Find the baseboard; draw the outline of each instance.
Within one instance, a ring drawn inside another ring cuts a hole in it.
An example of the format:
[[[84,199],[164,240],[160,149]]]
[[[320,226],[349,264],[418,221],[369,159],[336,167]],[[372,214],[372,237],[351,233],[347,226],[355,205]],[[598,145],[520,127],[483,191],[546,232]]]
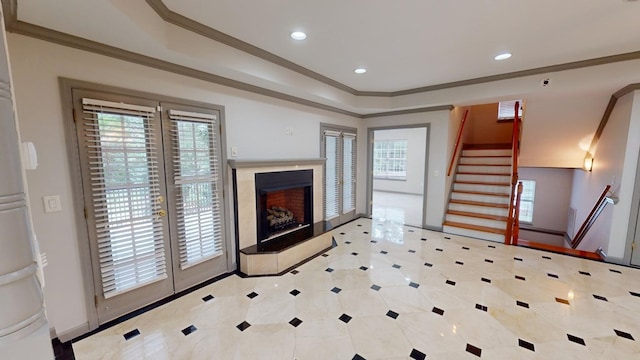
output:
[[[66,331],[57,334],[57,338],[63,343],[79,337],[89,332],[90,330],[89,323],[87,322]]]
[[[440,232],[443,232],[443,228],[442,226],[438,227],[439,226],[433,226],[427,225],[423,227],[423,229],[428,230]]]

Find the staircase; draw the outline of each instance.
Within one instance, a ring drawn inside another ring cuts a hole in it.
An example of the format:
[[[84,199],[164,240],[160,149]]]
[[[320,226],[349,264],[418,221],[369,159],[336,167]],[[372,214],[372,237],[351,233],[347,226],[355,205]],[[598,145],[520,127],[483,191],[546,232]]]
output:
[[[444,233],[460,235],[498,242],[505,242],[511,186],[511,165],[512,157],[511,143],[484,149],[463,149],[456,170],[455,178],[443,228]]]

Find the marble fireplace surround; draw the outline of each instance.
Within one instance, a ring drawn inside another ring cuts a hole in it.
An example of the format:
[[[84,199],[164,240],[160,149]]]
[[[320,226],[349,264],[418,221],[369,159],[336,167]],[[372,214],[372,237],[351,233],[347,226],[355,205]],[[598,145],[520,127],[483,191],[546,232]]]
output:
[[[240,271],[247,275],[272,275],[277,274],[331,246],[331,231],[325,232],[320,235],[277,253],[273,252],[260,253],[253,250],[257,244],[257,223],[256,204],[255,173],[262,173],[313,169],[313,210],[312,223],[317,224],[323,222],[323,167],[326,159],[293,159],[291,160],[229,160],[234,188],[234,202],[236,242]]]

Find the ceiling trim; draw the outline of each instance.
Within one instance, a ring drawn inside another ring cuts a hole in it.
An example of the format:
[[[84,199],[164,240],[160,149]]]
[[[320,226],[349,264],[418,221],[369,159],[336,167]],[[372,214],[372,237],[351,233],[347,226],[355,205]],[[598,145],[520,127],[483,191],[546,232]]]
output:
[[[450,111],[455,107],[452,105],[440,105],[442,106],[437,106],[409,109],[392,111],[367,114],[362,115],[361,118],[365,119],[372,118],[387,116],[393,116],[409,114],[428,112],[437,111]]]
[[[16,0],[1,0],[4,9],[10,9],[4,12],[6,31],[31,37],[69,47],[133,63],[216,84],[265,96],[314,108],[362,119],[366,117],[386,116],[398,114],[436,111],[453,109],[453,105],[446,105],[405,110],[367,114],[362,114],[354,112],[265,88],[210,73],[126,50],[43,27],[18,20],[16,14]]]
[[[384,97],[394,97],[478,84],[547,73],[563,71],[618,62],[640,59],[640,51],[619,54],[535,68],[462,80],[391,92],[371,91],[362,91],[354,89],[346,85],[310,70],[258,47],[245,42],[170,10],[162,0],[146,0],[149,6],[165,21],[216,41],[220,42],[244,52],[303,75],[309,77],[333,87],[357,96]]]

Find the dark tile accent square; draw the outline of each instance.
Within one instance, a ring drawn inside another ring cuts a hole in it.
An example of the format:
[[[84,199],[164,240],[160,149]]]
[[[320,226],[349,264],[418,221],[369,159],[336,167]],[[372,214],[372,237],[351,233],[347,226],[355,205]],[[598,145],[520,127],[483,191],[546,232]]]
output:
[[[293,290],[289,293],[294,296],[296,296],[300,294],[300,291],[296,289]]]
[[[369,232],[365,231],[364,230],[363,234],[369,234]]]
[[[245,321],[244,321],[235,327],[242,331],[244,331],[252,325]]]
[[[596,299],[607,302],[608,301],[606,297],[601,296],[594,294],[593,293],[593,297]]]
[[[494,261],[489,259],[485,259],[484,261],[488,263],[494,263]]]
[[[441,309],[436,307],[433,307],[432,312],[442,316],[444,314],[444,310]]]
[[[470,250],[470,248],[465,246],[463,246],[462,249],[465,250]]]
[[[520,275],[515,275],[515,279],[522,280],[522,281],[526,281],[525,277],[519,276]]]
[[[325,253],[320,256],[324,257],[328,257],[329,255]]]
[[[135,329],[131,331],[124,334],[123,336],[126,341],[127,341],[139,335],[140,335],[140,331],[137,329]]]
[[[487,283],[491,283],[491,280],[487,278],[482,277],[481,280],[482,281]]]
[[[421,241],[427,241],[427,238],[421,238]]]
[[[358,268],[361,270],[366,271],[368,270],[368,267],[364,266],[362,266]]]
[[[358,354],[355,354],[353,358],[351,359],[354,360],[366,360],[366,359]]]
[[[560,303],[567,304],[565,305],[570,305],[570,302],[567,300],[559,298],[556,297],[555,300]]]
[[[439,252],[443,252],[444,250],[440,248],[436,248],[435,250]]]
[[[331,291],[337,294],[341,292],[343,290],[337,287],[335,287],[331,289]]]
[[[252,299],[258,296],[258,295],[260,295],[255,292],[250,292],[252,293],[247,294],[247,297],[251,299]]]
[[[615,273],[622,274],[622,272],[618,270],[614,269],[609,269],[609,271]]]
[[[411,359],[420,360],[425,360],[427,355],[415,349],[412,349],[410,356]]]
[[[534,344],[531,343],[521,339],[519,339],[518,342],[519,342],[519,346],[527,349],[531,351],[535,352],[535,349]]]
[[[339,318],[339,320],[343,321],[344,323],[348,323],[352,318],[352,317],[348,315],[343,313]]]
[[[293,318],[293,319],[289,321],[289,324],[295,327],[299,326],[303,321],[299,319],[296,317]]]
[[[372,243],[376,243],[379,241],[373,240],[369,241]]]
[[[329,267],[330,268],[325,269],[325,271],[330,273],[334,271],[334,269],[333,269]]]
[[[182,333],[186,336],[198,330],[197,329],[194,325],[193,325],[191,325],[186,328],[181,330]]]
[[[391,267],[398,269],[402,268],[401,267],[401,265],[395,264]]]
[[[381,288],[382,287],[375,284],[373,284],[370,288],[376,291],[379,291]]]
[[[522,258],[514,257],[515,262],[516,261],[520,261],[521,262],[524,260]]]
[[[345,233],[343,232],[341,232],[340,235],[345,235]]]
[[[551,260],[551,257],[547,256],[542,256],[542,258],[547,260]]]
[[[558,275],[550,273],[547,274],[547,275],[552,278],[558,279],[559,277]]]
[[[466,351],[478,357],[481,357],[481,352],[483,351],[479,348],[470,344],[467,344],[466,349]]]
[[[460,261],[456,261],[455,264],[460,265],[464,265],[464,263]]]
[[[356,256],[359,254],[356,252],[352,252],[351,255]]]
[[[380,253],[385,255],[389,253],[388,252],[383,250],[381,251],[380,252]]]
[[[476,309],[481,310],[485,312],[487,312],[488,309],[487,306],[482,305],[480,304],[476,304],[475,307]]]
[[[579,271],[579,274],[587,276],[591,276],[591,274],[589,272]]]
[[[294,271],[293,269],[290,273],[295,275],[299,273],[299,271],[294,269]]]
[[[614,330],[617,336],[625,338],[630,340],[635,341],[635,340],[631,334],[626,332],[615,329]]]
[[[407,251],[410,253],[416,253],[416,251],[411,249]]]
[[[495,248],[493,249],[497,248],[493,245],[488,245],[489,248]]]
[[[446,284],[454,286],[456,285],[456,282],[455,281],[447,280],[446,279]]]
[[[415,231],[410,229],[409,228],[408,232],[412,233]]]
[[[639,297],[640,297],[640,293],[636,293],[636,292],[629,291],[629,292],[632,296]]]
[[[362,227],[362,224],[357,224],[358,227]]]
[[[450,240],[452,238],[445,236],[444,239]]]
[[[417,288],[420,286],[419,284],[414,282],[410,282],[409,285],[410,287]]]
[[[209,294],[210,295],[207,295],[201,299],[205,302],[207,302],[214,299],[214,297],[213,296]]]
[[[423,264],[428,267],[432,267],[434,265],[432,264],[427,262]]]
[[[351,241],[345,241],[345,244],[351,244]]]
[[[385,314],[389,317],[390,317],[394,319],[398,319],[396,318],[400,315],[399,314],[391,310],[390,310]]]
[[[567,337],[569,341],[585,346],[586,346],[585,342],[582,338],[569,334],[567,334]]]
[[[520,306],[525,308],[529,308],[529,304],[528,303],[517,300],[516,302],[517,306]]]

